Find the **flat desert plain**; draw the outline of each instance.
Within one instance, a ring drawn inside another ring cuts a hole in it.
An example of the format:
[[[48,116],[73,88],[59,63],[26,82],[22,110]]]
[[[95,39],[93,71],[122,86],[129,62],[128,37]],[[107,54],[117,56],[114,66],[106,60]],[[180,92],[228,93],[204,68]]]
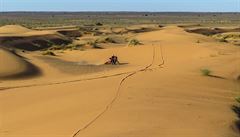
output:
[[[132,26],[131,29],[113,28],[109,30],[103,29],[100,33],[109,34],[113,32],[129,39],[135,39],[133,46],[124,42],[102,41],[86,42],[96,36],[87,34],[78,38],[74,38],[74,44],[59,48],[52,45],[67,44],[73,39],[65,35],[77,35],[74,27],[33,30],[17,25],[9,25],[0,27],[0,137],[7,137],[239,137],[239,126],[236,106],[233,112],[233,106],[238,105],[235,99],[239,94],[240,86],[240,47],[229,42],[220,42],[212,37],[205,36],[200,34],[187,32],[184,27],[180,27],[176,25],[169,25],[138,33],[133,32],[138,26]],[[103,65],[113,55],[117,55],[121,65]],[[81,46],[82,39],[86,44]],[[118,37],[116,41],[123,41]]]

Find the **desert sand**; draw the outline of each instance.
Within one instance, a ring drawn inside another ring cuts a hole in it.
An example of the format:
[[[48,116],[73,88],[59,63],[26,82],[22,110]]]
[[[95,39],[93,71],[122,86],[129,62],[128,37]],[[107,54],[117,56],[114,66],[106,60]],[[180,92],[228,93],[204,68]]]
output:
[[[41,57],[38,52],[20,53],[20,57],[11,52],[1,49],[0,54],[1,65],[0,70],[0,76],[6,78],[0,79],[0,136],[3,137],[161,137],[238,137],[239,133],[237,128],[234,123],[237,119],[236,114],[230,109],[235,103],[235,98],[239,93],[240,84],[238,79],[240,75],[240,48],[231,44],[219,42],[212,38],[197,34],[185,32],[183,28],[175,26],[167,26],[160,30],[149,32],[140,33],[135,36],[143,45],[131,47],[127,46],[122,46],[114,48],[98,49],[94,49],[83,51],[68,51],[61,53],[56,57]],[[28,72],[28,67],[26,62],[34,66],[38,69],[38,74],[30,78],[18,79],[5,77]],[[112,54],[117,55],[122,63],[127,63],[118,67],[101,65]],[[87,68],[87,72],[77,67],[64,65],[66,62],[78,62]],[[211,76],[202,76],[200,69],[209,69],[213,72]],[[19,28],[19,34],[32,35],[31,31]],[[10,32],[2,35],[17,35]],[[63,63],[53,64],[60,59]]]

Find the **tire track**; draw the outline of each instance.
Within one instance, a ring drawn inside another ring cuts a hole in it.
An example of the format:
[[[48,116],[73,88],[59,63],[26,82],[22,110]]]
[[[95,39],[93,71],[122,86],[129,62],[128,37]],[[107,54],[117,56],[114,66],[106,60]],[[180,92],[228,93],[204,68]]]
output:
[[[24,85],[20,86],[6,87],[0,87],[0,91],[3,91],[12,89],[27,88],[41,86],[47,86],[56,85],[63,84],[72,83],[86,81],[96,80],[101,79],[105,79],[107,78],[119,76],[127,74],[131,73],[129,74],[131,74],[137,71],[130,71],[128,72],[124,72],[111,75],[108,75],[96,77],[83,79],[73,80],[68,81],[56,82],[50,83],[36,84]]]
[[[127,74],[131,73],[129,74],[131,74],[137,71],[130,71],[128,72],[124,72],[111,75],[108,75],[96,77],[83,79],[73,80],[68,81],[56,82],[50,83],[36,84],[24,85],[20,86],[6,87],[0,87],[0,91],[3,91],[12,89],[27,88],[41,86],[47,86],[56,85],[63,84],[72,83],[86,81],[95,80],[108,78],[113,77],[119,76]],[[161,51],[161,57],[163,62],[157,66],[161,66],[164,65],[165,61],[164,60],[162,48],[161,44],[160,46],[161,50],[160,53]],[[146,68],[144,68],[138,71],[142,71]],[[147,66],[147,68],[145,69],[147,69],[151,66]],[[157,68],[154,68],[150,70],[156,69]],[[154,59],[155,57],[155,52],[154,54]],[[154,61],[153,59],[152,61]],[[154,49],[155,51],[155,48]],[[153,62],[152,63],[153,65]]]
[[[115,96],[113,98],[111,102],[105,107],[101,113],[100,113],[93,119],[83,127],[81,128],[72,135],[72,137],[76,137],[81,132],[85,130],[90,126],[102,116],[109,110],[119,97],[120,95],[120,91],[122,87],[122,86],[127,79],[138,73],[149,70],[149,68],[153,66],[155,59],[156,53],[156,49],[154,45],[152,45],[153,47],[153,51],[152,60],[150,64],[143,68],[139,70],[133,72],[124,77],[120,82]],[[158,68],[165,64],[164,58],[162,54],[162,48],[160,44],[160,46],[162,63],[158,65]]]
[[[24,85],[20,86],[6,87],[0,87],[0,91],[8,90],[12,89],[27,88],[41,86],[57,85],[62,84],[72,83],[86,81],[101,79],[103,79],[113,77],[119,76],[127,74],[134,72],[135,71],[130,71],[128,72],[124,72],[111,75],[108,75],[96,77],[83,79],[74,80],[66,81],[58,82],[48,83],[38,84]]]
[[[150,69],[147,69],[151,71],[153,70],[160,69],[158,68],[163,68],[164,64],[165,66],[165,61],[164,57],[163,48],[161,44],[158,46],[160,47],[160,51],[161,57],[160,57],[162,62],[157,65],[158,66]]]
[[[163,47],[160,43],[160,50],[161,58],[162,62],[157,66],[162,67],[165,63],[165,61],[163,51]]]

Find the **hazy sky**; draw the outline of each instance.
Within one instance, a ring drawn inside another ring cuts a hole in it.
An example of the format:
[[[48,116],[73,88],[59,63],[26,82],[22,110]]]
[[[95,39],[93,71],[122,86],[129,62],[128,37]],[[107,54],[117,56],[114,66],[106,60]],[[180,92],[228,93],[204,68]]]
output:
[[[223,12],[228,12],[235,11],[240,12],[240,0],[0,0],[0,11],[197,11],[202,11]]]

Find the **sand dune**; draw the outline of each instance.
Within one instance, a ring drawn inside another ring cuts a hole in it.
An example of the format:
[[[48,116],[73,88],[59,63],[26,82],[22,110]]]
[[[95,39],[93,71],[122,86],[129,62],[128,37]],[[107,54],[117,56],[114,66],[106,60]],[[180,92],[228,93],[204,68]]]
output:
[[[0,78],[12,78],[27,77],[35,75],[40,73],[40,71],[33,65],[26,61],[22,58],[11,52],[0,48],[0,60],[1,64],[0,71]]]
[[[6,25],[1,27],[0,28],[0,36],[33,36],[40,35],[53,34],[57,31],[55,30],[56,31],[48,30],[32,30],[22,26],[18,25]]]
[[[39,53],[26,54],[25,57],[28,58],[43,71],[43,75],[37,79],[32,80],[12,81],[2,81],[0,84],[0,104],[1,108],[0,119],[1,122],[0,135],[6,137],[89,137],[111,137],[115,136],[124,137],[157,137],[161,136],[168,137],[223,137],[227,136],[238,137],[237,129],[234,124],[236,117],[230,108],[234,103],[234,98],[238,93],[239,84],[236,80],[240,73],[239,65],[240,63],[239,48],[230,44],[225,43],[221,43],[211,38],[202,35],[185,32],[184,29],[174,26],[168,26],[161,30],[139,34],[135,37],[145,45],[132,47],[122,47],[99,50],[75,51],[68,51],[55,58],[70,62],[79,62],[83,60],[94,63],[104,62],[107,58],[113,54],[118,55],[121,62],[129,63],[123,67],[84,75],[72,75],[62,71],[56,66],[51,64],[36,57]],[[199,71],[204,68],[210,69],[215,77],[202,76],[201,71]],[[11,54],[12,62],[20,62],[13,58]],[[10,54],[5,52],[4,59]]]
[[[221,33],[234,32],[239,32],[240,30],[240,28],[203,28],[199,27],[201,28],[186,29],[187,31],[193,33],[197,33],[205,35],[212,35]]]
[[[0,32],[1,36],[3,34],[9,34],[24,33],[32,31],[31,30],[19,25],[8,25],[0,27]]]
[[[65,36],[59,33],[55,30],[45,30],[41,31],[37,30],[31,30],[27,28],[17,25],[9,25],[1,27],[0,28],[0,46],[6,47],[9,48],[21,49],[22,50],[34,51],[42,49],[46,49],[46,48],[50,47],[55,44],[56,45],[67,44],[71,42],[71,40],[69,37],[65,37]],[[69,31],[64,31],[65,32],[64,34]],[[70,31],[71,33],[72,31],[72,30]],[[73,35],[72,33],[71,37]]]
[[[20,59],[16,56],[15,56],[9,52],[5,50],[1,49],[0,50],[1,55],[0,53],[1,64],[2,62],[3,64],[0,69],[0,76],[2,77],[10,75],[19,73],[23,72],[26,68],[26,67],[22,60]]]

